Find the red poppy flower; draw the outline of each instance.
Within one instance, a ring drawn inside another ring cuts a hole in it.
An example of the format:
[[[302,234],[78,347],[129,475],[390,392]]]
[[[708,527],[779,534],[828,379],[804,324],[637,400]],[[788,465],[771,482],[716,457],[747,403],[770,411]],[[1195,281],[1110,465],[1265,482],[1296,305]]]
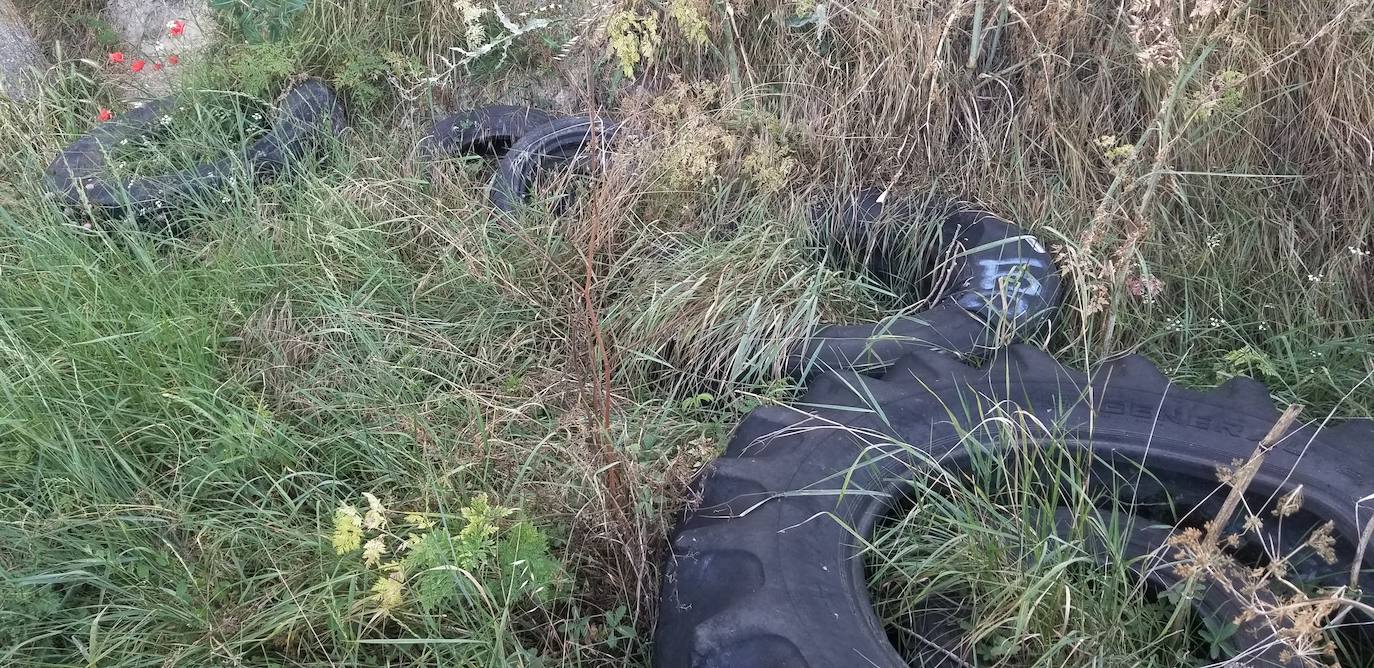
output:
[[[125,60],[125,54],[122,52],[111,52],[108,57],[110,63],[115,64],[122,64]]]
[[[108,108],[100,107],[98,115],[98,122],[106,122],[113,119],[114,115],[112,111]]]
[[[179,37],[183,35],[185,30],[185,22],[179,19],[171,21],[168,25],[170,37]]]
[[[179,55],[173,54],[168,57],[168,64],[173,65],[179,65]]]
[[[135,60],[131,65],[131,71],[134,73],[138,73],[142,71],[146,65],[146,61],[141,59],[139,60]]]
[[[155,71],[160,71],[164,69],[164,64],[160,62],[156,62],[155,61],[154,66]]]

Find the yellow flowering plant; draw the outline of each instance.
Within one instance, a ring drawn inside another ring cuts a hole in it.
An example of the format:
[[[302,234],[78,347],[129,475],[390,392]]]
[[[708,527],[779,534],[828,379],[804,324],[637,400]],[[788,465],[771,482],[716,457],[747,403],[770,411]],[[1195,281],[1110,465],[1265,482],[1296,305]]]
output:
[[[374,619],[406,613],[434,614],[472,598],[490,599],[489,592],[500,592],[509,603],[525,599],[547,601],[566,579],[561,566],[551,553],[546,535],[528,521],[511,519],[517,510],[491,503],[484,494],[473,497],[454,514],[392,511],[373,493],[364,493],[365,513],[357,505],[342,503],[333,513],[329,541],[334,553],[372,580],[363,610]]]

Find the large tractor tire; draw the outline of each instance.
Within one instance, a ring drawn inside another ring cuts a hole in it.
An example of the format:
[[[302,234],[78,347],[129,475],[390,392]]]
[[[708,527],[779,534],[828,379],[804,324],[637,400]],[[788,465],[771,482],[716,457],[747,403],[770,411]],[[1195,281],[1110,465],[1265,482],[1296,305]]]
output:
[[[862,549],[881,520],[899,511],[912,482],[935,465],[952,470],[971,467],[975,453],[1014,458],[1047,443],[1027,442],[1010,449],[980,426],[998,412],[1023,411],[1039,424],[1054,425],[1054,446],[1086,450],[1104,471],[1137,471],[1126,488],[1113,488],[1140,526],[1125,551],[1142,558],[1164,541],[1157,527],[1204,526],[1221,508],[1217,468],[1249,458],[1279,417],[1263,384],[1239,377],[1208,393],[1175,386],[1146,359],[1134,355],[1106,364],[1090,375],[1069,369],[1030,345],[997,346],[1043,325],[1057,305],[1061,281],[1044,246],[1008,220],[946,200],[896,199],[877,191],[861,191],[815,219],[834,242],[864,251],[858,259],[879,277],[898,265],[891,252],[907,236],[900,221],[921,216],[939,226],[936,265],[918,270],[922,275],[942,275],[932,308],[872,325],[831,325],[796,346],[784,362],[784,370],[810,382],[798,403],[757,409],[740,424],[723,455],[697,477],[689,506],[673,533],[662,580],[654,662],[660,668],[908,666],[889,639],[870,601]],[[1262,507],[1301,486],[1304,502],[1276,531],[1245,537],[1236,554],[1289,553],[1327,520],[1333,521],[1337,567],[1308,562],[1295,567],[1307,583],[1340,584],[1359,553],[1358,501],[1374,491],[1374,420],[1324,427],[1308,425],[1292,430],[1267,457],[1245,494],[1249,507]],[[957,613],[923,615],[931,651],[913,659],[911,666],[967,666],[970,648]],[[1233,634],[1231,653],[1255,666],[1298,666],[1272,639],[1274,630],[1251,622]],[[1193,603],[1200,616],[1225,624],[1236,618],[1241,603],[1222,586],[1205,588]],[[1175,582],[1167,571],[1141,572],[1150,585],[1163,589]],[[882,227],[884,216],[896,217],[898,225]]]
[[[1208,393],[1177,387],[1145,359],[1133,355],[1105,365],[1090,376],[1065,368],[1036,348],[1014,345],[978,369],[941,352],[923,351],[907,355],[877,378],[850,371],[827,371],[815,378],[799,403],[757,409],[739,426],[725,453],[696,482],[699,501],[674,531],[661,594],[655,653],[658,668],[905,666],[871,605],[860,547],[930,461],[957,468],[973,448],[963,428],[976,424],[995,406],[1014,406],[1057,428],[1057,439],[1092,451],[1101,462],[1148,471],[1129,492],[1138,508],[1179,508],[1183,515],[1142,518],[1159,523],[1200,525],[1220,508],[1216,468],[1249,458],[1279,416],[1262,384],[1240,377]],[[1265,540],[1282,551],[1300,545],[1308,533],[1330,518],[1335,524],[1337,565],[1311,579],[1347,577],[1361,535],[1356,516],[1357,501],[1374,490],[1374,421],[1356,421],[1323,428],[1311,425],[1293,429],[1268,456],[1245,496],[1255,508],[1302,485],[1304,500],[1298,513],[1283,519],[1283,531]],[[913,665],[952,666],[961,649],[956,638],[948,649],[917,660]],[[1274,652],[1245,655],[1255,665],[1287,665]],[[1203,614],[1227,611],[1226,601],[1214,601]]]

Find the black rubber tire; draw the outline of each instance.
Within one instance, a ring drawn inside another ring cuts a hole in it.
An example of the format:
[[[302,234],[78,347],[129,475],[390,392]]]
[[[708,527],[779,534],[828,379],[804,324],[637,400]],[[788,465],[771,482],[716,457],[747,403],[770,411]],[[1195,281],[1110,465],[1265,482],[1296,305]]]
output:
[[[504,105],[492,105],[453,114],[437,121],[430,135],[420,143],[420,156],[423,162],[447,156],[472,154],[487,157],[498,157],[504,154],[522,137],[534,128],[552,122],[556,117],[532,107]]]
[[[1141,465],[1152,474],[1132,490],[1139,502],[1173,500],[1174,508],[1193,509],[1185,521],[1211,517],[1224,495],[1215,494],[1215,467],[1248,457],[1278,417],[1264,386],[1250,379],[1235,379],[1209,393],[1173,386],[1151,363],[1135,355],[1105,365],[1089,377],[1066,369],[1038,349],[1016,345],[1004,350],[982,368],[971,367],[946,354],[925,350],[905,356],[879,379],[848,371],[822,373],[796,406],[758,408],[738,428],[724,453],[694,483],[700,504],[688,510],[673,534],[662,583],[654,662],[659,668],[752,666],[830,667],[907,665],[888,640],[870,601],[859,541],[845,526],[867,539],[879,520],[891,512],[927,457],[956,466],[967,453],[955,424],[978,424],[986,407],[1005,402],[1021,407],[1109,464]],[[1335,524],[1337,567],[1345,571],[1357,552],[1356,502],[1374,487],[1374,467],[1368,455],[1374,443],[1374,423],[1364,419],[1319,430],[1309,425],[1294,429],[1268,456],[1248,493],[1259,507],[1272,495],[1304,485],[1302,510],[1285,519],[1281,549],[1303,540],[1307,530],[1330,518]]]
[[[500,157],[524,136],[538,126],[554,121],[555,116],[530,107],[520,107],[509,104],[493,104],[491,106],[459,112],[444,118],[434,124],[434,130],[420,144],[420,159],[430,159],[453,155],[471,154],[491,158]]]
[[[102,124],[63,150],[47,169],[49,186],[62,203],[75,208],[113,216],[130,215],[142,217],[161,213],[187,197],[199,196],[222,187],[232,176],[237,164],[247,164],[251,177],[260,182],[272,179],[284,172],[296,161],[318,150],[323,131],[333,136],[341,135],[346,126],[346,118],[341,103],[327,84],[317,79],[308,79],[289,89],[277,106],[275,122],[270,132],[243,149],[243,153],[170,174],[143,177],[121,184],[107,173],[108,157],[121,141],[154,134],[162,128],[161,117],[170,112],[176,103],[175,98],[164,98],[135,109],[117,120]]]
[[[905,353],[921,349],[938,348],[964,354],[987,351],[1000,333],[1024,335],[1048,320],[1062,297],[1061,279],[1051,257],[1042,244],[1022,227],[956,200],[926,196],[896,198],[889,204],[885,192],[866,188],[836,202],[837,206],[813,209],[812,218],[821,233],[847,254],[861,253],[860,262],[878,278],[887,278],[900,263],[893,259],[898,244],[910,239],[908,228],[925,220],[940,220],[938,240],[940,252],[930,254],[931,266],[918,270],[922,276],[906,277],[911,282],[923,282],[938,291],[934,307],[914,315],[904,314],[873,325],[827,325],[789,351],[782,368],[786,375],[803,376],[825,369],[871,369],[889,366]],[[945,276],[937,276],[937,266]]]
[[[527,201],[542,171],[554,165],[571,161],[584,163],[594,157],[594,166],[603,170],[608,160],[608,150],[620,129],[619,123],[600,116],[579,115],[560,118],[532,129],[515,143],[501,160],[498,169],[489,186],[489,196],[496,209],[507,214],[512,214]]]

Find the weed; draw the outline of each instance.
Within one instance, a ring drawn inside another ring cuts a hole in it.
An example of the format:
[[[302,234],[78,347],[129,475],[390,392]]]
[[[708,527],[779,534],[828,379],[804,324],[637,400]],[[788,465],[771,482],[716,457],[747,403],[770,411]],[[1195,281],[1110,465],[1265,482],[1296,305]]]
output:
[[[637,68],[654,64],[661,42],[657,13],[643,14],[625,10],[611,16],[606,27],[611,53],[618,61],[621,74],[627,78],[634,78]]]

